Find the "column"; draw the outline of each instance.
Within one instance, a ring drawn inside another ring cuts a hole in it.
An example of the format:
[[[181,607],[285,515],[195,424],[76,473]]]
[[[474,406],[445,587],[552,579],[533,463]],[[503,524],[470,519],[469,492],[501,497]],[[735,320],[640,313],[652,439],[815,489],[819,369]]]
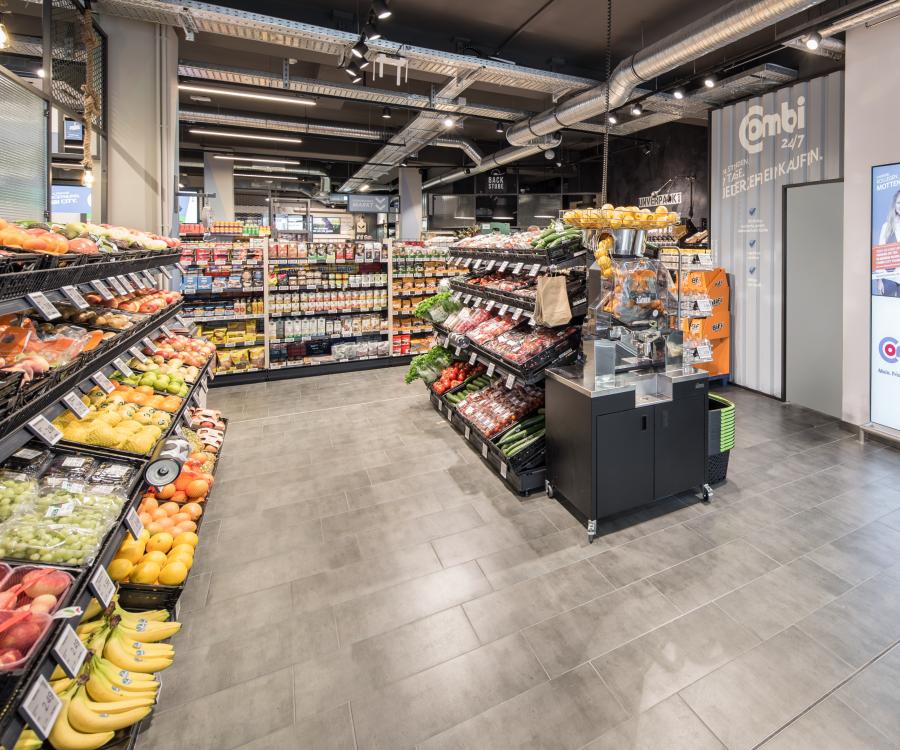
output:
[[[400,214],[397,232],[398,239],[414,241],[420,239],[422,223],[422,181],[421,174],[418,168],[399,168],[399,183]]]
[[[213,154],[204,152],[204,191],[208,196],[215,195],[206,199],[210,209],[211,221],[233,221],[235,217],[233,161],[216,159]]]

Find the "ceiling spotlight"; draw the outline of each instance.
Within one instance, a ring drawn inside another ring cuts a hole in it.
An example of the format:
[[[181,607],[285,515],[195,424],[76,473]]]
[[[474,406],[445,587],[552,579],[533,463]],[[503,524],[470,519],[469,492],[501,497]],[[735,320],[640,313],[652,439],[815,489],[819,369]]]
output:
[[[368,49],[364,41],[361,39],[351,48],[351,54],[358,58],[364,58],[368,50]]]
[[[641,105],[638,103],[634,103],[632,106],[630,111],[631,115],[636,117],[642,115],[643,111]]]
[[[7,48],[9,41],[9,35],[7,30],[5,26],[1,20],[0,22],[0,50]]]
[[[617,124],[617,119],[613,114],[609,114],[607,119],[609,124],[613,125]]]
[[[359,77],[360,73],[359,69],[355,63],[351,62],[345,69],[345,72],[352,78]]]
[[[374,0],[372,7],[377,18],[383,20],[388,18],[393,14],[389,7],[388,0]]]
[[[264,199],[266,203],[270,202],[270,199],[268,198],[266,198]]]
[[[39,68],[36,73],[38,77],[42,79],[45,77],[45,73],[43,68]]]
[[[377,40],[381,38],[381,34],[377,29],[377,24],[371,21],[366,23],[362,33],[364,38],[367,42]]]
[[[562,162],[558,160],[558,161],[555,162],[555,166],[558,168],[561,168],[562,166]]]
[[[443,119],[443,123],[442,123],[445,128],[451,128],[455,126],[455,121],[452,117],[448,116]]]
[[[367,192],[370,188],[369,184],[364,184],[360,186],[359,190],[362,192]]]
[[[365,68],[369,67],[370,63],[371,62],[367,59],[362,59],[357,65],[358,69],[361,70],[365,69]]]
[[[673,95],[675,99],[683,99],[685,95],[683,90],[680,88],[673,90]]]
[[[547,160],[553,160],[555,157],[555,151],[552,149],[550,149],[546,151],[545,150],[544,155]]]
[[[382,110],[381,117],[384,119],[391,119],[391,114],[389,109],[386,105]]]
[[[208,103],[212,101],[210,97],[206,96],[191,95],[189,98],[192,101],[203,103]]]
[[[495,128],[495,132],[502,134],[504,131],[503,122],[501,121],[497,121]]]
[[[184,189],[184,187],[185,187],[183,183],[179,182],[178,184],[178,188],[180,189]]]
[[[822,40],[821,35],[817,32],[813,32],[807,36],[805,40],[805,45],[809,50],[813,51],[818,49]]]
[[[707,75],[704,79],[703,83],[706,88],[711,88],[715,87],[716,83],[716,77],[712,75]]]

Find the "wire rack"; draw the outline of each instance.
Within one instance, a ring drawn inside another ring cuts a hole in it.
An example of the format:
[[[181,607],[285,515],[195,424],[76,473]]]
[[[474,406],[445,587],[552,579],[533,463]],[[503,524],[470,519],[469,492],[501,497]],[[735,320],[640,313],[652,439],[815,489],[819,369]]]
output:
[[[52,0],[52,15],[50,34],[52,69],[51,92],[55,100],[76,113],[84,114],[84,105],[82,87],[85,83],[90,83],[100,113],[95,119],[95,125],[101,129],[105,127],[104,117],[105,109],[104,101],[106,76],[105,64],[106,56],[106,40],[93,25],[92,31],[96,44],[91,53],[91,80],[87,81],[88,61],[88,52],[84,43],[82,28],[84,12],[83,6],[73,0]]]

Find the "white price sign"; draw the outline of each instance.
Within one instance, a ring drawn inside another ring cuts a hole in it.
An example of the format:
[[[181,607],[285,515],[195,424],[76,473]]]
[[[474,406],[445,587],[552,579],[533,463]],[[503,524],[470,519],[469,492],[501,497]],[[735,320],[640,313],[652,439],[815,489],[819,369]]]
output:
[[[494,260],[489,260],[486,265],[486,271],[490,271],[493,269],[495,262]]]
[[[140,536],[144,528],[142,522],[134,508],[131,508],[126,515],[124,521],[133,539],[137,540]]]
[[[513,314],[512,316],[512,320],[517,321],[521,316],[523,311],[520,309],[516,309]]]
[[[27,427],[30,432],[48,445],[54,445],[59,442],[62,437],[62,432],[42,415],[39,415],[28,422]]]
[[[712,311],[712,306],[711,301],[707,298],[701,298],[696,300],[697,306],[699,311],[708,313]]]
[[[488,300],[486,305],[485,307],[486,311],[490,312],[493,308],[495,304],[494,300]]]
[[[481,259],[476,259],[472,267],[473,269],[474,270],[478,270],[480,268],[481,264]]]
[[[126,377],[130,377],[134,375],[133,371],[121,358],[117,358],[113,361],[113,365],[117,368],[120,373]]]
[[[501,317],[505,315],[508,310],[508,305],[506,304],[502,304],[499,308],[499,314]]]
[[[110,380],[102,371],[98,371],[91,376],[91,379],[107,394],[115,390],[115,386]]]
[[[520,262],[514,265],[512,269],[512,273],[515,274],[519,274],[521,271],[524,265],[524,263]]]
[[[500,474],[501,478],[506,479],[507,477],[508,470],[507,469],[507,465],[501,461],[500,466]]]
[[[467,425],[466,424],[464,431],[464,436],[466,440],[470,439],[471,432],[471,428]]]
[[[68,285],[61,288],[61,291],[68,300],[79,309],[86,309],[89,305],[79,291],[75,286]]]
[[[466,258],[463,263],[463,264],[465,267],[469,267],[472,261],[470,258]]]
[[[504,272],[508,266],[508,261],[503,260],[505,261],[502,261],[498,269],[499,272]]]
[[[142,279],[144,286],[154,287],[157,283],[153,276],[147,271],[142,271],[140,274],[140,278]]]
[[[708,360],[712,358],[712,350],[710,344],[703,344],[697,347],[697,355],[698,359],[704,360]]]
[[[66,624],[52,649],[52,653],[55,659],[69,677],[76,678],[87,654],[87,649],[71,626]]]
[[[139,288],[145,285],[143,281],[136,273],[128,273],[127,276],[129,280],[130,280],[134,287]]]
[[[488,448],[486,443],[482,443],[481,452],[482,457],[485,459],[489,458],[488,457]]]
[[[532,277],[536,276],[538,273],[540,269],[540,264],[535,263],[531,267],[528,275]]]
[[[507,375],[505,383],[506,388],[511,390],[514,386],[515,382],[515,375],[511,373]]]
[[[128,279],[124,275],[120,275],[116,277],[123,289],[128,293],[133,293],[135,289]]]
[[[437,411],[440,413],[444,412],[443,411],[443,405],[442,403],[439,399],[437,402]]]
[[[130,354],[140,362],[142,363],[146,363],[148,359],[138,346],[133,346],[128,350]]]
[[[47,321],[51,321],[60,318],[61,314],[59,311],[42,292],[34,292],[25,296],[32,306],[37,309],[42,318]]]
[[[112,286],[112,287],[115,292],[120,295],[125,295],[126,291],[123,285],[119,281],[116,277],[110,277],[105,280]]]
[[[87,406],[81,401],[80,394],[72,390],[61,399],[62,403],[80,419],[82,419],[88,414],[89,410]]]
[[[486,373],[488,377],[490,377],[494,374],[495,368],[495,363],[491,362],[487,365],[487,369]]]
[[[476,363],[477,359],[477,352],[473,351],[470,355],[469,360],[469,364],[473,365]]]
[[[105,568],[101,564],[89,581],[89,587],[93,592],[95,596],[104,608],[110,604],[115,593],[116,586],[109,576]]]
[[[27,692],[20,705],[20,712],[30,726],[43,741],[47,739],[62,708],[62,701],[43,676],[38,676],[31,688]]]
[[[173,337],[173,332],[165,325],[161,325],[160,330],[164,336],[169,337]],[[187,328],[189,326],[180,315],[176,315],[175,317],[178,322],[182,325]]]
[[[99,280],[92,280],[90,284],[101,296],[105,300],[111,300],[113,296],[109,289],[103,281],[98,279]]]
[[[164,276],[168,279],[172,280],[172,275],[170,271],[165,267],[164,266],[159,269]]]
[[[472,295],[468,294],[463,298],[463,303],[467,305],[469,304],[472,298]]]
[[[148,337],[142,338],[142,344],[154,354],[158,349],[157,345]]]
[[[460,346],[456,346],[454,350],[455,355],[458,356],[461,354],[461,348]]]
[[[480,306],[484,300],[480,297],[475,297],[473,304],[476,307]]]

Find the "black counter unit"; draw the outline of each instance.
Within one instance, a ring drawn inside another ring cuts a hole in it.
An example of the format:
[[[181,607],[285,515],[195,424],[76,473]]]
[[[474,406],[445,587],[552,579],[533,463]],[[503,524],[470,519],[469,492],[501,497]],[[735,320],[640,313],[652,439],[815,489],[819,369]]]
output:
[[[546,435],[547,491],[566,505],[588,528],[589,540],[593,540],[600,519],[637,508],[683,491],[699,489],[707,499],[710,491],[707,485],[707,442],[708,376],[702,371],[686,371],[677,375],[655,374],[633,376],[627,385],[598,389],[584,377],[580,367],[548,369],[546,380]]]

